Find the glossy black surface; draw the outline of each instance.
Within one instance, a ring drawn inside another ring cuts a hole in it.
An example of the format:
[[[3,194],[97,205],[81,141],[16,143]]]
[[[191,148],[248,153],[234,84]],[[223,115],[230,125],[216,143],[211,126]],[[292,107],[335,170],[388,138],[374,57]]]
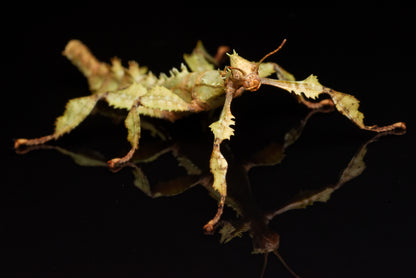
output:
[[[4,157],[1,211],[1,252],[8,258],[3,262],[15,277],[204,277],[260,277],[264,256],[251,254],[254,244],[247,233],[222,245],[219,234],[205,235],[201,227],[215,214],[216,202],[202,185],[197,185],[176,196],[152,198],[134,186],[133,168],[127,167],[115,173],[104,167],[83,167],[62,152],[76,152],[105,161],[125,151],[128,146],[123,125],[97,114],[90,117],[73,132],[50,145],[61,147],[35,150],[23,155],[16,154],[12,147],[14,138],[44,136],[52,131],[54,119],[63,112],[67,99],[89,94],[85,78],[60,54],[69,39],[77,38],[85,42],[97,57],[106,62],[115,55],[124,61],[136,60],[156,73],[165,72],[182,62],[182,54],[191,51],[198,39],[203,40],[208,50],[214,54],[218,45],[227,44],[248,59],[257,60],[287,37],[288,42],[280,52],[269,59],[278,63],[301,80],[313,72],[324,85],[355,96],[361,100],[361,110],[366,116],[366,123],[383,125],[403,120],[409,126],[406,135],[386,135],[367,145],[364,173],[341,186],[326,203],[317,203],[306,209],[289,211],[273,218],[267,227],[280,235],[280,254],[301,277],[391,277],[406,276],[413,272],[414,243],[414,125],[413,114],[414,44],[413,15],[404,8],[381,7],[370,13],[364,11],[350,12],[343,9],[283,9],[278,12],[270,10],[259,16],[251,16],[249,22],[234,20],[238,15],[216,10],[191,16],[187,12],[142,10],[102,7],[90,18],[95,6],[87,5],[80,11],[77,7],[61,8],[46,12],[42,6],[26,7],[23,12],[15,11],[14,25],[6,31],[9,46],[5,62],[8,70],[4,104],[3,141]],[[375,134],[360,130],[336,112],[314,114],[308,120],[298,140],[284,149],[284,134],[301,124],[309,112],[284,91],[263,86],[258,92],[249,93],[233,101],[232,112],[236,117],[235,136],[222,146],[236,171],[236,181],[229,184],[231,192],[243,200],[252,198],[257,212],[276,211],[302,190],[315,189],[337,184],[341,174],[353,157]],[[173,124],[156,122],[172,139],[165,146],[172,146],[206,173],[213,136],[205,128],[209,122],[207,115],[196,115]],[[179,166],[171,151],[150,163],[137,163],[152,185],[186,176],[186,171]],[[239,165],[250,160],[254,154],[270,145],[272,150],[286,153],[279,165],[252,168],[248,173],[249,185]],[[270,256],[265,277],[291,277],[275,256]],[[141,147],[150,151],[161,142],[144,132]],[[223,220],[235,220],[235,212],[227,207]],[[237,189],[251,187],[251,195]],[[253,11],[239,9],[245,15]]]

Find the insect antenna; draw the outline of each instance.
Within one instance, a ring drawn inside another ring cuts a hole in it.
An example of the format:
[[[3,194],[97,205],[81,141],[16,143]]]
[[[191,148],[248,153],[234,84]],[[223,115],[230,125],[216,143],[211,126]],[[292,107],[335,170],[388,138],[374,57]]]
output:
[[[273,252],[278,258],[286,269],[296,278],[300,278],[288,265],[284,260],[280,254],[278,252],[276,248]]]
[[[265,59],[279,51],[283,46],[286,42],[288,40],[284,39],[280,45],[279,47],[265,55],[257,64],[257,70],[259,66]]]

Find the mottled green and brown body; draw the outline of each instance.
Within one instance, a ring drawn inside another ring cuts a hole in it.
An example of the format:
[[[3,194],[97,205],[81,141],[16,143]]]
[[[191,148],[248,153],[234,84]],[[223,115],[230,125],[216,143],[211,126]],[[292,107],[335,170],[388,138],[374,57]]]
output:
[[[74,40],[68,43],[64,53],[87,77],[91,91],[95,94],[107,94],[106,99],[110,105],[116,108],[130,109],[137,98],[141,98],[142,106],[148,109],[140,108],[142,114],[154,117],[165,118],[173,121],[183,113],[160,113],[161,111],[178,112],[195,112],[212,109],[220,106],[224,88],[224,80],[219,71],[209,66],[194,65],[194,61],[188,57],[190,69],[197,68],[201,71],[189,71],[186,66],[182,64],[180,70],[173,68],[170,72],[170,77],[162,73],[158,78],[144,67],[140,67],[136,62],[129,62],[129,68],[123,68],[120,61],[116,58],[112,59],[112,66],[98,62],[90,52],[81,42]],[[199,44],[200,49],[203,46]]]
[[[189,114],[210,110],[222,106],[221,119],[209,125],[215,137],[210,162],[210,168],[214,178],[212,187],[221,195],[217,215],[204,226],[207,231],[212,231],[215,224],[219,221],[225,201],[227,185],[226,178],[228,163],[219,149],[222,141],[230,138],[233,134],[234,117],[231,113],[231,101],[246,91],[256,91],[264,84],[280,88],[295,94],[300,101],[311,108],[319,108],[325,105],[335,106],[335,108],[362,129],[381,132],[397,129],[407,129],[403,122],[381,127],[364,125],[364,115],[358,111],[359,101],[353,96],[335,91],[320,84],[316,77],[312,75],[303,81],[296,81],[292,75],[275,63],[263,63],[265,58],[278,51],[283,44],[258,62],[251,62],[241,57],[235,52],[229,55],[231,65],[222,70],[216,69],[227,47],[220,47],[214,59],[205,50],[200,42],[191,54],[183,56],[188,66],[182,64],[180,70],[173,68],[168,76],[162,73],[158,78],[144,67],[140,67],[136,62],[130,62],[128,68],[123,67],[119,59],[114,58],[111,65],[98,61],[81,41],[73,40],[68,43],[63,53],[88,79],[91,95],[70,100],[63,115],[57,118],[53,134],[33,139],[16,139],[15,144],[16,150],[24,145],[38,145],[59,137],[75,128],[89,115],[99,100],[105,100],[111,107],[129,110],[125,123],[128,132],[127,139],[131,145],[131,149],[124,157],[111,159],[108,163],[110,167],[115,167],[130,160],[134,152],[138,149],[141,130],[140,115],[148,116],[173,121]],[[323,93],[330,97],[319,102],[312,102],[306,99],[315,99]],[[266,78],[275,72],[278,79]]]

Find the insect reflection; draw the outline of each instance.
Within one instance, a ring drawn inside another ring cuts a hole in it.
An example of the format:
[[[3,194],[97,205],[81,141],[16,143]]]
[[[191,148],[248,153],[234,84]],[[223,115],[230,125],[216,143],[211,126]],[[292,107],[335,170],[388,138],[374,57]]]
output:
[[[285,150],[294,143],[300,137],[307,122],[314,114],[331,112],[331,108],[312,110],[298,122],[279,139],[274,140],[260,149],[247,155],[234,155],[232,147],[228,147],[226,155],[229,162],[227,178],[228,188],[226,204],[235,211],[236,217],[232,219],[222,219],[214,227],[214,231],[220,235],[220,243],[226,243],[247,233],[252,239],[253,253],[264,254],[264,263],[261,273],[262,277],[266,270],[269,252],[276,255],[286,269],[295,277],[299,277],[288,265],[278,252],[280,240],[279,234],[269,227],[269,223],[278,215],[291,210],[305,208],[317,202],[325,202],[330,198],[332,193],[349,181],[357,177],[364,171],[366,166],[364,160],[368,145],[383,136],[390,134],[401,135],[397,132],[381,133],[376,135],[360,146],[342,172],[338,180],[330,185],[325,185],[317,189],[303,192],[276,209],[270,210],[262,209],[254,195],[249,173],[254,168],[259,167],[274,166],[280,164],[284,157]],[[202,153],[209,157],[210,147],[209,140],[196,140],[191,143],[180,138],[170,138],[156,125],[145,122],[142,126],[149,130],[155,138],[150,142],[145,142],[130,162],[117,169],[109,168],[105,157],[98,155],[92,156],[91,151],[83,153],[70,151],[59,146],[45,145],[35,146],[25,149],[23,153],[36,149],[52,149],[72,158],[75,163],[82,166],[97,167],[105,167],[114,172],[122,170],[130,170],[134,175],[133,184],[147,195],[153,198],[178,195],[196,185],[201,185],[209,191],[210,195],[218,200],[221,196],[212,188],[213,178],[206,158]],[[158,160],[165,154],[169,154],[175,158],[180,168],[184,169],[180,174],[168,180],[156,180],[153,184],[147,175],[141,168],[144,164],[148,165]],[[114,118],[113,114],[109,114]]]

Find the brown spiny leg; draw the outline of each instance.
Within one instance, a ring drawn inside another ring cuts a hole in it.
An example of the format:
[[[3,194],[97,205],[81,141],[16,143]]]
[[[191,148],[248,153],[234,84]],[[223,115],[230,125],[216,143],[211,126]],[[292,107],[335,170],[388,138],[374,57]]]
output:
[[[359,101],[354,97],[348,94],[343,93],[324,87],[324,92],[328,94],[331,98],[335,105],[338,111],[342,114],[347,117],[362,129],[368,130],[376,132],[383,132],[390,131],[399,130],[406,131],[406,124],[403,122],[397,122],[390,125],[382,126],[373,125],[371,126],[366,125],[363,123],[364,115],[358,111]]]
[[[230,126],[234,124],[234,118],[230,111],[231,102],[234,96],[240,94],[245,89],[242,87],[237,90],[232,86],[232,82],[229,82],[226,87],[226,98],[219,120],[210,125],[210,127],[214,135],[213,149],[210,160],[210,169],[214,179],[212,187],[220,194],[220,199],[216,215],[204,226],[205,232],[212,233],[214,229],[214,225],[217,224],[222,214],[225,202],[227,191],[226,175],[227,173],[228,164],[221,152],[220,149],[221,142],[226,139],[230,139],[234,131]]]
[[[21,148],[23,146],[31,146],[43,144],[51,140],[56,139],[56,137],[54,134],[50,134],[50,135],[43,136],[38,138],[29,139],[23,138],[16,139],[14,143],[14,147],[16,150]]]
[[[262,84],[274,86],[288,91],[297,95],[301,95],[303,94],[308,98],[314,99],[318,98],[321,94],[325,94],[329,95],[337,110],[362,129],[378,132],[383,132],[395,130],[397,129],[406,130],[406,125],[402,122],[398,122],[393,124],[380,127],[378,126],[369,126],[364,124],[364,115],[358,109],[360,101],[351,95],[333,90],[322,85],[318,81],[317,76],[312,75],[302,81],[290,81],[278,80],[267,78],[261,78]]]
[[[68,102],[64,114],[56,119],[55,125],[55,129],[53,134],[37,138],[32,139],[28,139],[22,138],[16,140],[14,144],[14,148],[17,149],[23,146],[30,146],[42,144],[54,139],[56,139],[63,135],[63,134],[68,133],[82,122],[91,112],[95,106],[97,102],[103,95],[94,94],[92,95],[73,99]]]
[[[131,148],[129,152],[124,156],[120,158],[114,158],[107,162],[109,166],[111,168],[119,167],[118,166],[129,161],[132,157],[135,151],[138,149],[141,130],[139,109],[138,108],[140,104],[140,99],[135,101],[135,102],[129,112],[125,120],[125,125],[128,131],[127,140],[131,143]]]

